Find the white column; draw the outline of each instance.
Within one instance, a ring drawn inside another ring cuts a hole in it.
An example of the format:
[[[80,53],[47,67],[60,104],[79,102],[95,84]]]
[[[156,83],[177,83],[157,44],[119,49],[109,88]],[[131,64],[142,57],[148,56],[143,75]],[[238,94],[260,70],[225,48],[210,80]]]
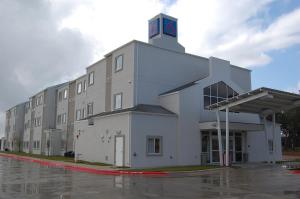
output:
[[[267,129],[266,125],[267,125],[266,121],[266,117],[264,114],[263,118],[264,126],[265,139],[266,151],[266,160],[268,164],[269,162],[269,151],[268,140]]]
[[[220,166],[223,166],[224,165],[223,158],[223,154],[222,139],[221,130],[220,119],[219,110],[216,111],[217,120],[217,124],[218,138],[219,154]]]
[[[275,165],[276,159],[276,141],[275,137],[276,123],[276,115],[274,111],[273,116],[273,162]]]
[[[226,111],[226,166],[229,166],[229,109],[227,106]]]

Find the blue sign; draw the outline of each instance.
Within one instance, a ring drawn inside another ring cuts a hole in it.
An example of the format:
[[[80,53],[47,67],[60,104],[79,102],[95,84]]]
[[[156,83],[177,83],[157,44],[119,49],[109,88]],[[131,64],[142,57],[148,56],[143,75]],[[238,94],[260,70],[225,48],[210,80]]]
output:
[[[177,22],[173,20],[167,18],[163,18],[163,33],[170,36],[175,37],[177,36]]]
[[[160,19],[158,18],[149,22],[149,38],[151,38],[159,34],[160,32]]]

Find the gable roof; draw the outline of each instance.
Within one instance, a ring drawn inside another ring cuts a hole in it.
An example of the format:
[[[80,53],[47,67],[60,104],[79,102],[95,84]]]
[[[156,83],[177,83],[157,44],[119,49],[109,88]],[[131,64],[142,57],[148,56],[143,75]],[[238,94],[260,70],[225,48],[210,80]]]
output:
[[[161,106],[157,105],[140,104],[130,108],[129,108],[117,110],[106,112],[104,112],[94,115],[88,117],[83,119],[88,119],[96,117],[111,115],[126,112],[133,112],[150,113],[162,114],[169,115],[176,115],[176,114],[168,110]]]

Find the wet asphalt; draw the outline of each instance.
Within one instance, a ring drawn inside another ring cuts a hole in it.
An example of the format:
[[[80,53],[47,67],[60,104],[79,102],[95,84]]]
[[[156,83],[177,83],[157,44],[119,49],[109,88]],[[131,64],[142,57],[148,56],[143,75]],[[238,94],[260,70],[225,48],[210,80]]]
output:
[[[272,198],[300,198],[300,175],[293,174],[279,165],[244,165],[240,168],[228,168],[209,171],[188,173],[172,174],[166,177],[122,176],[98,175],[65,170],[61,168],[46,167],[35,163],[25,162],[7,158],[0,157],[0,199],[23,199],[27,198],[34,199],[38,198],[49,199],[55,198],[60,199],[78,199],[111,198],[115,199],[122,198],[136,199],[149,198],[238,198],[248,199],[261,198],[267,199]]]

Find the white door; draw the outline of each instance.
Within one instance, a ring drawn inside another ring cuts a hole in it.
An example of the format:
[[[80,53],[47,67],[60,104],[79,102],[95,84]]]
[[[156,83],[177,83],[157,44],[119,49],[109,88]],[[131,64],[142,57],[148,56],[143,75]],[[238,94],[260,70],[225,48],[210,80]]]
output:
[[[122,167],[124,162],[124,137],[122,136],[118,136],[120,137],[116,137],[115,150],[115,166]]]

